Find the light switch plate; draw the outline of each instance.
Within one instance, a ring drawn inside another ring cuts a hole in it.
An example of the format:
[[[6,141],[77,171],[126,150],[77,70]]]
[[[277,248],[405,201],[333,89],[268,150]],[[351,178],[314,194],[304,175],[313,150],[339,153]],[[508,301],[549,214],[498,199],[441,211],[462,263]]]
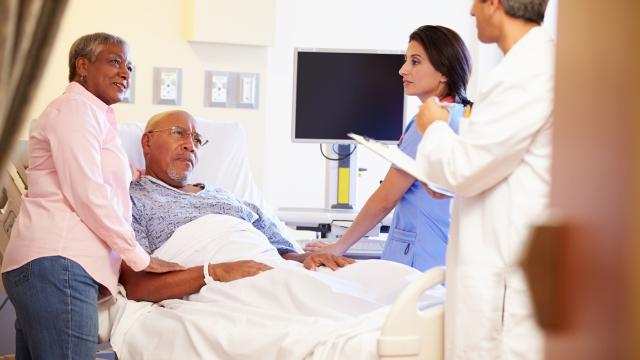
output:
[[[157,67],[154,68],[153,93],[153,103],[156,104],[181,105],[181,68],[167,68]]]
[[[121,102],[126,103],[133,104],[135,100],[135,77],[136,71],[135,67],[132,67],[133,70],[130,72],[128,82],[128,87]]]
[[[259,73],[238,73],[238,79],[237,102],[236,107],[243,108],[258,109],[259,87]]]

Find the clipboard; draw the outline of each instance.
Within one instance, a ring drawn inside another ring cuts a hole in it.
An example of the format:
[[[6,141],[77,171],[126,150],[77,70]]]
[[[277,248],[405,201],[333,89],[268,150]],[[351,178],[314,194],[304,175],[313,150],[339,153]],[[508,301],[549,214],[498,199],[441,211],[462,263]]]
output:
[[[398,148],[394,146],[390,146],[364,136],[351,133],[346,134],[357,142],[395,165],[415,178],[419,181],[428,185],[433,190],[439,193],[449,196],[454,196],[453,193],[427,180],[420,172],[416,160],[407,155]]]

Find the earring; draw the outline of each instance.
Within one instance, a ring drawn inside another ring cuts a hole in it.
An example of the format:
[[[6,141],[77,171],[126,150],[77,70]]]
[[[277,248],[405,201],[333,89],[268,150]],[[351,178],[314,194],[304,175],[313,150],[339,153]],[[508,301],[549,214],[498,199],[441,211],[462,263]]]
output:
[[[80,78],[80,82],[84,83],[86,78],[86,77],[85,75],[81,75]]]

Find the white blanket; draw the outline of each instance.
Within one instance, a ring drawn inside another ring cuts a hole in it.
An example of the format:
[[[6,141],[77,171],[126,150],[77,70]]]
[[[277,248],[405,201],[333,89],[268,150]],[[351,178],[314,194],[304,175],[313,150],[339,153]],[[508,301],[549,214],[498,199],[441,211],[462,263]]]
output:
[[[376,358],[376,339],[390,305],[401,289],[420,274],[417,270],[400,264],[379,260],[360,261],[335,272],[325,268],[315,272],[304,269],[300,263],[282,259],[262,234],[245,221],[223,215],[207,215],[181,227],[154,255],[187,266],[251,259],[271,265],[273,269],[255,276],[227,283],[215,282],[183,300],[168,300],[157,304],[129,301],[121,298],[111,312],[112,322],[111,343],[120,359],[284,359]],[[443,289],[423,295],[424,303],[440,303],[444,297]]]

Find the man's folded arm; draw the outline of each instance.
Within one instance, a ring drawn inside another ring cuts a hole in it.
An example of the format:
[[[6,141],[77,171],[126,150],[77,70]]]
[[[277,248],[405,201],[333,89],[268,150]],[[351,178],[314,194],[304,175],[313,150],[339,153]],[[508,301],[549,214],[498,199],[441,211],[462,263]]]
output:
[[[178,299],[197,292],[205,285],[202,266],[193,267],[185,270],[175,271],[167,273],[151,273],[142,271],[136,272],[123,262],[121,266],[120,282],[124,287],[126,291],[128,300],[157,302],[168,299]]]
[[[199,291],[205,284],[203,266],[198,266],[182,270],[165,273],[136,272],[123,262],[121,267],[120,282],[125,288],[128,300],[158,302],[168,299],[179,299]],[[270,266],[250,260],[241,260],[241,261],[213,264],[209,264],[208,270],[210,275],[215,281],[228,282],[256,275],[271,268]]]

